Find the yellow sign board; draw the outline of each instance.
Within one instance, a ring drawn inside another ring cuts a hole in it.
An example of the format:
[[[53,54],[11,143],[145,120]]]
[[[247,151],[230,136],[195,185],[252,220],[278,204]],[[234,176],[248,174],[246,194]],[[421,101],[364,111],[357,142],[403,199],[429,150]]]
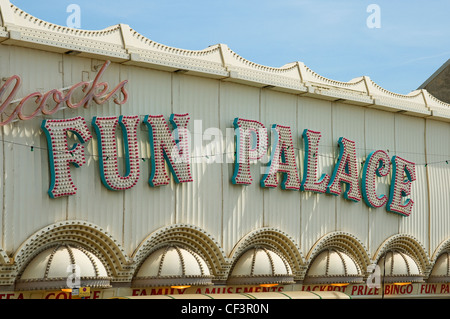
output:
[[[74,296],[82,298],[86,297],[90,297],[90,288],[88,287],[80,287],[82,288],[78,288],[72,289],[72,296]]]

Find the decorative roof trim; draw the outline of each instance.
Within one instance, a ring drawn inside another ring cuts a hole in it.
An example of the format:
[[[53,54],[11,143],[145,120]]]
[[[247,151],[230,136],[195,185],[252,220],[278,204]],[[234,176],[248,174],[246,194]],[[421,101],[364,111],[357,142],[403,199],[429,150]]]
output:
[[[432,271],[431,271],[427,281],[429,283],[449,283],[450,281],[450,251],[446,251],[442,252],[436,260],[434,260],[434,265]],[[443,270],[441,269],[437,269],[438,265],[435,263],[441,258],[446,260],[446,265],[441,267],[443,267],[445,271],[445,274],[434,274],[436,275],[432,274],[436,271],[439,273],[439,270]]]
[[[302,283],[307,285],[314,284],[322,284],[345,283],[362,283],[364,275],[358,260],[356,260],[349,250],[345,250],[336,246],[328,246],[322,250],[317,254],[314,257],[310,262],[308,271]],[[324,274],[316,275],[310,275],[309,272],[314,265],[314,261],[320,256],[324,253],[327,253],[326,260],[326,268]],[[344,273],[335,275],[329,274],[330,264],[330,258],[332,252],[336,253],[340,260],[344,269]],[[348,266],[344,257],[345,254],[354,264],[357,269],[358,274],[349,274],[348,270]]]
[[[74,220],[59,222],[45,227],[41,229],[28,238],[17,250],[13,259],[18,270],[22,269],[26,263],[38,254],[49,247],[61,242],[74,243],[89,248],[91,252],[95,252],[98,257],[103,261],[108,272],[112,274],[112,281],[129,281],[132,275],[131,268],[133,262],[127,255],[116,239],[98,226],[90,222]]]
[[[321,284],[319,285],[332,284],[341,283],[358,284],[363,283],[363,276],[361,275],[328,275],[326,276],[308,276],[304,279],[303,284],[306,285]]]
[[[389,270],[384,276],[384,282],[386,283],[405,282],[403,283],[412,282],[423,282],[424,276],[422,272],[421,266],[418,264],[416,259],[412,256],[396,248],[392,249],[389,249],[386,254],[382,256],[378,263],[380,267],[381,262],[385,263],[389,253],[391,254],[390,265]],[[394,261],[397,254],[403,261],[403,262],[406,267],[406,273],[402,274],[393,274],[395,265]],[[411,260],[411,262],[415,263],[418,268],[419,273],[417,274],[411,272],[410,263],[407,257]]]
[[[273,249],[257,245],[247,249],[234,261],[231,272],[229,275],[227,282],[228,285],[238,285],[283,284],[295,284],[294,275],[292,272],[291,267],[283,255],[279,252]],[[248,251],[252,254],[252,259],[250,273],[246,274],[238,275],[233,274],[235,267],[239,267],[238,262]],[[270,264],[270,273],[260,274],[255,274],[255,269],[256,255],[260,252],[265,255]],[[270,253],[272,253],[279,257],[284,267],[284,273],[276,273],[274,261]]]
[[[139,269],[145,265],[141,264],[132,282],[133,287],[167,286],[180,285],[213,285],[211,280],[215,277],[208,274],[203,267],[200,255],[199,256],[189,248],[179,245],[167,244],[166,245],[158,248],[150,253],[147,257],[148,258],[159,250],[163,250],[160,261],[159,259],[158,271],[156,276],[139,276]],[[172,274],[174,275],[162,275],[164,261],[168,251],[171,248],[175,250],[179,258],[182,269],[182,274],[180,275]],[[182,251],[183,250],[190,254],[196,260],[198,268],[202,274],[199,275],[187,275],[185,262]]]
[[[184,73],[265,88],[337,102],[342,102],[393,112],[400,112],[419,117],[431,117],[438,120],[450,122],[450,105],[438,100],[422,88],[405,95],[394,93],[382,88],[365,75],[346,82],[342,82],[328,79],[316,73],[300,62],[289,63],[279,68],[264,66],[245,59],[224,44],[213,45],[203,50],[187,50],[171,47],[152,41],[125,24],[120,24],[96,31],[79,30],[46,22],[27,13],[11,4],[9,0],[0,0],[0,43],[61,53],[74,52],[83,57],[111,60],[113,62],[174,72],[182,69]]]
[[[433,254],[430,259],[432,260],[430,261],[434,264],[441,254],[447,251],[450,251],[450,238],[448,238],[439,245],[435,250]]]
[[[382,258],[385,252],[394,250],[395,251],[407,254],[415,260],[421,272],[426,276],[428,276],[432,266],[430,259],[427,254],[425,248],[414,236],[405,234],[399,234],[392,236],[384,241],[373,256],[373,261],[375,262],[381,258]]]
[[[230,277],[227,281],[227,285],[250,285],[273,284],[280,284],[282,285],[295,284],[293,275],[286,275],[279,274],[275,275],[264,275],[242,276],[234,276]]]
[[[131,286],[140,288],[151,287],[176,286],[180,285],[199,286],[207,286],[213,284],[211,280],[212,276],[165,276],[163,277],[140,277],[133,279]]]
[[[26,291],[33,290],[56,290],[68,288],[67,285],[67,278],[56,278],[58,279],[45,280],[47,279],[25,280],[20,279],[16,281],[15,288],[17,291],[21,291],[26,290]],[[106,277],[82,277],[80,280],[80,285],[86,287],[90,287],[96,289],[106,289],[112,287],[110,283],[110,278]]]
[[[345,253],[355,261],[361,271],[367,270],[367,268],[371,263],[365,245],[357,238],[353,235],[347,232],[337,231],[325,235],[316,242],[311,249],[308,254],[306,259],[308,264],[312,264],[313,260],[325,249],[335,248]],[[367,271],[366,275],[370,274]]]
[[[77,264],[72,250],[77,250],[83,253],[88,258],[91,263],[91,266],[95,273],[95,276],[85,276],[82,274],[86,273],[86,269],[82,269],[80,275],[80,281],[82,286],[88,286],[94,288],[111,288],[110,281],[111,278],[106,276],[100,276],[97,263],[91,255],[93,253],[82,247],[77,245],[72,246],[66,243],[56,243],[52,246],[48,246],[32,257],[21,271],[17,277],[15,288],[19,290],[28,290],[59,289],[68,288],[67,283],[67,277],[55,277],[49,276],[49,272],[52,265],[55,254],[62,251],[68,254],[70,259],[70,264]],[[24,272],[38,255],[45,252],[47,250],[52,250],[49,254],[42,278],[22,278]],[[60,265],[56,265],[55,267],[60,267]],[[67,265],[63,265],[64,268]]]
[[[150,254],[156,250],[169,244],[179,245],[184,248],[188,248],[198,253],[203,258],[210,268],[211,273],[218,278],[226,279],[229,268],[229,261],[219,243],[208,233],[196,226],[185,224],[176,224],[164,227],[154,232],[141,242],[131,257],[135,263],[135,272]]]
[[[295,242],[293,238],[287,234],[275,228],[265,227],[251,232],[242,238],[234,247],[230,254],[230,258],[235,261],[246,251],[251,248],[257,246],[262,246],[274,249],[282,255],[287,261],[296,279],[300,279],[303,275],[306,269],[305,261],[299,246],[295,244]]]

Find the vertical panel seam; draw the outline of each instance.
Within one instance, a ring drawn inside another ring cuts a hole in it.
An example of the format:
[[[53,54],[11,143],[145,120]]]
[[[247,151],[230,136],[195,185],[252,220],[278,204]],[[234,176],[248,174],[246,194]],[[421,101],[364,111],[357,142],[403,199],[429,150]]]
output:
[[[259,90],[259,121],[262,122],[262,112],[263,94],[263,90],[261,87]],[[264,228],[265,226],[265,193],[266,192],[262,191],[262,224]],[[261,176],[259,176],[260,174],[258,175],[259,179]]]
[[[6,187],[5,179],[6,181],[5,154],[5,144],[4,137],[5,135],[4,126],[2,126],[2,161],[3,159],[2,168],[3,172],[2,173],[3,178],[2,183],[2,201],[3,199],[2,208],[2,247],[5,247],[6,237],[6,195],[5,191]]]
[[[221,225],[219,230],[220,232],[220,237],[221,235],[220,241],[223,248],[224,246],[224,186],[224,176],[223,163],[220,164],[221,182],[221,217]],[[222,81],[218,80],[218,124],[220,128],[221,122],[221,99]],[[225,143],[222,136],[222,151],[223,155],[222,160],[225,160],[225,163],[227,163],[227,145],[226,143],[227,141],[225,136]],[[225,126],[225,132],[227,128]]]
[[[428,251],[431,252],[431,214],[430,191],[430,187],[429,172],[428,165],[426,165],[425,170],[427,185],[426,184],[428,199],[427,197],[428,217],[428,224],[427,228],[428,232],[427,236],[428,240],[427,247],[428,245]],[[424,119],[424,147],[425,163],[428,163],[427,148],[427,119]]]

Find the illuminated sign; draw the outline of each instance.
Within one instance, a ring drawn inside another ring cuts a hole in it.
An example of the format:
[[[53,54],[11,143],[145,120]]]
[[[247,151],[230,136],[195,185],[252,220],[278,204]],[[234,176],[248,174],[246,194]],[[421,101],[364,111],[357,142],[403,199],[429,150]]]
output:
[[[139,156],[138,141],[136,133],[139,122],[138,116],[121,116],[119,117],[112,117],[102,118],[94,117],[92,124],[95,129],[98,141],[98,148],[100,169],[101,179],[105,187],[111,190],[123,190],[132,188],[137,182],[139,178],[140,169],[139,164]],[[126,154],[126,171],[124,176],[120,175],[119,170],[117,150],[116,139],[116,128],[120,125],[122,132],[124,147]]]
[[[302,182],[300,180],[291,128],[287,126],[273,125],[271,129],[272,143],[269,156],[268,134],[264,125],[256,121],[236,118],[234,122],[236,139],[235,168],[231,180],[233,184],[245,186],[252,184],[253,180],[250,171],[250,163],[262,160],[265,156],[269,159],[261,178],[260,185],[264,188],[275,188],[280,185],[283,190],[310,191],[338,196],[342,194],[344,198],[356,202],[363,200],[370,207],[376,208],[386,205],[387,210],[403,216],[410,216],[414,201],[409,198],[411,194],[411,183],[416,180],[415,164],[395,155],[391,160],[383,150],[372,152],[366,159],[360,184],[355,142],[342,137],[338,140],[339,156],[332,175],[322,174],[318,171],[318,161],[321,133],[305,130],[302,135],[305,146],[304,175]],[[137,135],[139,120],[138,116],[121,116],[115,117],[93,118],[92,123],[97,136],[101,181],[110,190],[126,190],[135,186],[140,177],[138,140]],[[175,130],[171,131],[163,115],[147,115],[141,124],[145,124],[148,128],[151,153],[151,175],[148,182],[153,187],[168,185],[170,180],[166,167],[166,163],[176,183],[192,182],[190,150],[189,114],[173,114],[169,120]],[[56,120],[44,120],[41,126],[47,137],[51,177],[49,196],[54,198],[76,194],[76,188],[71,177],[70,164],[80,168],[86,162],[84,144],[93,138],[85,121],[81,116],[72,119]],[[119,126],[122,132],[125,163],[125,173],[121,175],[118,168],[118,146],[116,140],[116,131]],[[383,194],[377,194],[377,177],[386,177],[392,170],[392,177],[389,197]],[[79,142],[69,148],[67,131],[78,137]],[[278,174],[283,176],[282,181],[278,181]]]
[[[269,135],[265,125],[252,119],[235,118],[234,123],[235,148],[234,171],[231,182],[236,185],[248,186],[253,183],[250,168],[251,164],[259,161],[268,165],[263,170],[260,185],[264,188],[275,188],[279,186],[284,190],[314,192],[338,196],[343,194],[344,198],[356,202],[363,200],[369,207],[376,208],[386,205],[387,210],[403,216],[410,216],[414,202],[411,198],[411,183],[416,180],[415,164],[396,156],[391,159],[382,149],[369,154],[365,163],[360,184],[355,142],[343,137],[338,140],[339,156],[332,175],[320,174],[318,161],[321,133],[305,129],[302,135],[305,147],[302,181],[299,173],[294,142],[294,134],[289,126],[273,124],[270,130],[272,139],[269,146]],[[171,130],[163,115],[146,115],[143,121],[137,116],[94,117],[91,123],[97,137],[100,177],[104,186],[111,191],[129,190],[136,185],[140,177],[140,164],[138,134],[139,123],[144,124],[148,129],[151,171],[148,182],[151,187],[167,186],[170,181],[166,165],[176,183],[193,182],[190,151],[189,114],[174,114],[170,116]],[[65,106],[71,108],[88,107],[91,102],[101,105],[112,99],[115,104],[121,105],[127,102],[128,96],[125,86],[129,81],[123,81],[110,91],[108,83],[100,81],[110,63],[106,61],[92,82],[80,82],[69,88],[59,90],[53,89],[45,93],[35,92],[21,99],[14,100],[21,83],[21,78],[16,75],[9,78],[0,89],[0,113],[6,117],[0,125],[5,125],[16,119],[31,120],[39,114],[52,115]],[[51,179],[48,193],[51,198],[75,195],[77,190],[71,175],[70,164],[81,168],[86,162],[84,144],[93,138],[84,118],[76,117],[69,119],[51,119],[43,121],[41,127],[47,138]],[[377,178],[387,176],[392,173],[389,195],[377,194]],[[124,173],[120,173],[116,132],[120,127],[125,163]],[[76,136],[79,142],[69,147],[68,132]],[[32,112],[26,112],[31,106]],[[123,99],[118,99],[121,92]],[[282,180],[277,180],[281,174]],[[50,107],[50,100],[54,102]]]

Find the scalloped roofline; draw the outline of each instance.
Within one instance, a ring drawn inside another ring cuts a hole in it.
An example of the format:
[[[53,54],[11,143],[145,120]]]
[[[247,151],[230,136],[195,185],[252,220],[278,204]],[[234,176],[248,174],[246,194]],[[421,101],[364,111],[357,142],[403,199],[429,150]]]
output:
[[[189,50],[172,47],[156,42],[142,35],[126,24],[119,24],[100,30],[94,31],[75,29],[46,22],[27,13],[6,0],[0,0],[0,44],[11,45],[67,54],[75,54],[82,57],[93,58],[129,65],[172,72],[179,72],[268,89],[286,92],[319,99],[356,105],[393,112],[398,112],[424,118],[429,117],[438,120],[450,122],[450,105],[439,100],[424,89],[419,89],[406,95],[396,93],[386,90],[374,82],[366,75],[344,82],[329,79],[318,74],[301,62],[289,63],[279,68],[261,65],[245,59],[224,44],[216,44],[202,50]]]

